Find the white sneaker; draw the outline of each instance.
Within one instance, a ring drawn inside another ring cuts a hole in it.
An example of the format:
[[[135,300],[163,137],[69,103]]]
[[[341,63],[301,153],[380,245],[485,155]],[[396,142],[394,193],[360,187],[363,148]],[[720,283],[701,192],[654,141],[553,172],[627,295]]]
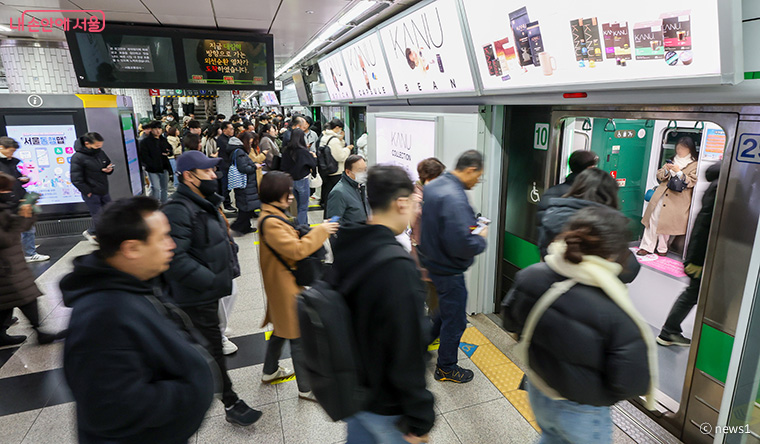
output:
[[[300,392],[299,390],[299,398],[315,402],[318,402],[315,396],[312,391],[304,392]]]
[[[275,380],[286,378],[294,374],[294,370],[286,369],[288,368],[279,367],[277,371],[272,374],[266,375],[268,374],[263,374],[261,379],[263,383],[268,383]]]
[[[95,237],[86,230],[82,233],[82,234],[88,242],[92,245],[98,246],[99,244]]]
[[[238,349],[238,347],[231,341],[225,336],[222,336],[222,342],[223,354],[225,355],[229,355],[235,353]]]
[[[42,262],[50,260],[50,256],[37,253],[32,256],[25,256],[25,260],[27,263],[36,262]]]

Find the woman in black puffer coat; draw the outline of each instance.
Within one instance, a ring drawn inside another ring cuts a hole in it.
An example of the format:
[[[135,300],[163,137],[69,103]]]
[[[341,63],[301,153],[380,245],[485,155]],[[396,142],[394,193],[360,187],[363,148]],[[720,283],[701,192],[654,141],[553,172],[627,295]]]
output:
[[[251,219],[257,216],[255,211],[260,209],[261,205],[258,190],[256,172],[257,168],[254,162],[250,159],[249,155],[252,149],[251,144],[253,138],[250,133],[246,132],[241,135],[242,140],[235,137],[230,138],[228,145],[228,149],[231,154],[231,163],[230,170],[236,167],[243,174],[247,176],[247,184],[245,188],[235,189],[235,202],[238,209],[238,215],[236,221],[231,224],[230,228],[237,233],[241,235],[256,232],[256,228],[251,226]]]

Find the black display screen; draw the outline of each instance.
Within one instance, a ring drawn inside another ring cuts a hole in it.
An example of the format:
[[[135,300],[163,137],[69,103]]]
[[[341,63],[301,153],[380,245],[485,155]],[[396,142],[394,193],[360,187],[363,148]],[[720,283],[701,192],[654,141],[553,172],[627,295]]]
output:
[[[124,88],[197,88],[200,84],[212,85],[216,89],[274,90],[274,70],[273,37],[269,35],[179,28],[108,24],[102,33],[92,33],[79,30],[66,31],[66,35],[79,85],[83,87]]]

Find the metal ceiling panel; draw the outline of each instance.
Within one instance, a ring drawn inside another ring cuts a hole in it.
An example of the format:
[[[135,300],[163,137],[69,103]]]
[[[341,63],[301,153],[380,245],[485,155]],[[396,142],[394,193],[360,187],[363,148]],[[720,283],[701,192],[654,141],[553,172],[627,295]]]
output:
[[[54,10],[62,9],[66,9],[61,7],[63,2],[68,7],[68,1],[66,0],[58,1],[60,0],[8,0],[1,2],[7,6],[17,7],[21,9],[56,9]]]
[[[157,16],[162,23],[183,24],[189,26],[198,26],[194,20],[184,23],[180,21],[180,17],[203,17],[209,20],[213,17],[213,12],[210,0],[181,0],[177,1],[157,0],[141,0],[151,12]],[[176,15],[175,19],[170,18],[171,15]],[[167,19],[165,21],[161,16]]]
[[[266,32],[271,24],[271,20],[237,18],[229,18],[217,17],[217,24],[220,29],[235,29],[259,32]]]
[[[165,25],[178,26],[188,28],[207,28],[215,26],[211,19],[211,15],[207,16],[194,16],[155,14],[161,24]]]
[[[120,0],[116,1],[112,0],[73,0],[72,3],[82,9],[91,9],[118,12],[143,13],[149,13],[148,9],[143,4],[140,0]]]
[[[106,24],[110,21],[115,22],[139,23],[150,24],[158,24],[158,22],[152,14],[146,13],[122,12],[104,11],[106,18]]]
[[[281,0],[212,0],[216,18],[232,18],[247,19],[268,20],[267,28],[271,24]],[[286,0],[282,3],[292,2],[294,0]]]
[[[283,23],[288,22],[292,23],[296,26],[307,24],[325,24],[331,22],[341,11],[352,3],[350,0],[284,0],[275,19],[275,26],[282,26]],[[313,13],[306,13],[306,11],[313,11]]]

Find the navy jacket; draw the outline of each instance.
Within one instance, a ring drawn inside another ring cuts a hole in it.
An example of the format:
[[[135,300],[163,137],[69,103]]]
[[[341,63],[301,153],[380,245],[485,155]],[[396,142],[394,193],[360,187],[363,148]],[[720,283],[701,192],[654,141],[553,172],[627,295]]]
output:
[[[486,247],[486,240],[478,235],[473,235],[470,227],[477,226],[477,219],[473,210],[468,201],[463,183],[449,171],[425,186],[424,200],[422,208],[422,236],[418,251],[423,266],[431,273],[441,275],[452,275],[464,273],[472,264],[475,256],[483,252]]]
[[[199,428],[212,401],[218,369],[200,343],[200,336],[181,321],[182,313],[165,301],[160,280],[145,282],[109,266],[96,252],[75,259],[73,272],[63,278],[60,285],[65,305],[73,308],[64,349],[64,375],[76,402],[79,442],[88,444],[139,443],[154,442],[184,444]]]
[[[229,147],[232,151],[232,163],[231,167],[236,165],[240,173],[246,175],[247,179],[247,184],[245,188],[237,189],[234,190],[236,203],[238,210],[245,212],[251,212],[260,209],[261,205],[259,196],[256,171],[257,169],[256,165],[245,152],[241,141],[238,138],[234,137],[229,140]]]
[[[75,187],[85,196],[91,193],[97,195],[107,195],[109,191],[108,176],[113,173],[104,173],[102,169],[107,167],[112,162],[102,149],[90,149],[85,146],[82,138],[78,138],[74,145],[76,152],[72,157],[70,170],[71,180]]]

